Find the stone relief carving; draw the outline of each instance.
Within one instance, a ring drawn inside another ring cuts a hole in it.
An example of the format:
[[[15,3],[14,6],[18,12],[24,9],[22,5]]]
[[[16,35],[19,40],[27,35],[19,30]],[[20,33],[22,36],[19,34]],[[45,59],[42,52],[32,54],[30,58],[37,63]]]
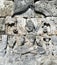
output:
[[[57,0],[4,0],[0,1],[0,65],[33,65],[31,64],[36,65],[57,65]]]

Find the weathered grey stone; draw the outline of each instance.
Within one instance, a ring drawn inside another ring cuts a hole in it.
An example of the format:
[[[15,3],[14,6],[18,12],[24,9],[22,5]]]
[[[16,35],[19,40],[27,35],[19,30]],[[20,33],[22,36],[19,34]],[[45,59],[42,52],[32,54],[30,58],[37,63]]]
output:
[[[1,35],[0,47],[0,56],[4,56],[6,52],[7,42],[7,35]]]
[[[18,34],[16,22],[16,20],[10,16],[7,16],[5,19],[6,31],[7,34],[13,34],[11,35]]]
[[[14,0],[15,4],[15,13],[22,13],[28,9],[28,7],[34,3],[34,0],[28,0],[30,1],[26,0],[21,0],[23,1],[19,0]],[[21,8],[20,9],[20,7],[21,7]]]
[[[33,46],[35,44],[36,36],[32,34],[33,35],[29,34],[31,35],[26,35],[26,37],[29,41],[30,42],[31,42]],[[28,43],[28,45],[29,45],[29,44]]]
[[[5,20],[5,24],[10,24],[8,25],[15,24],[15,19],[10,16],[7,16]]]
[[[9,25],[11,26],[6,26],[6,33],[10,35],[12,34],[13,35],[17,32],[13,31],[17,29],[15,28],[17,27],[13,26]]]
[[[0,18],[1,16],[4,17],[9,15],[13,15],[14,10],[13,12],[14,6],[14,5],[12,1],[5,1],[1,0],[4,1],[2,3],[0,2],[1,3],[0,10]]]
[[[57,21],[56,23],[57,17],[48,17],[44,19],[42,19],[42,23],[41,26],[40,26],[38,31],[37,34],[41,34],[42,36],[42,34],[47,33],[49,35],[53,34],[57,34]]]
[[[45,49],[41,48],[43,47],[38,47],[38,53],[41,55],[46,53]]]
[[[54,43],[54,45],[52,49],[52,53],[55,57],[57,54],[57,47]]]
[[[17,46],[14,50],[15,53],[22,54],[22,55],[27,53],[28,51],[29,53],[29,47],[24,45],[22,46]],[[22,52],[21,53],[21,51],[22,51]]]
[[[39,0],[42,1],[57,1],[55,0]]]
[[[0,37],[0,65],[33,65],[31,64],[36,65],[57,65],[57,0],[0,0],[0,18],[1,16],[0,21],[0,34],[1,32]],[[3,31],[4,33],[4,34],[2,33]],[[45,17],[47,18],[44,18]],[[2,34],[4,35],[1,35]]]
[[[52,42],[56,47],[57,43],[57,35],[56,37],[55,35],[51,37]]]
[[[25,37],[23,36],[18,36],[17,39],[17,45],[20,46],[24,45],[25,43]]]
[[[37,32],[39,29],[42,23],[43,18],[31,18],[31,20],[33,23],[35,28],[35,32]],[[29,20],[29,19],[28,18],[28,20]]]
[[[36,37],[36,44],[41,47],[42,47],[41,37],[37,36]]]
[[[2,32],[5,32],[5,19],[4,18],[0,18],[0,33],[3,34]]]
[[[25,35],[27,33],[25,27],[26,23],[26,19],[16,16],[17,22],[17,26],[18,34],[23,35]]]
[[[32,63],[36,65],[36,63],[35,59],[28,60],[26,59],[25,58],[24,65],[31,65]]]
[[[11,36],[13,35],[9,36],[8,37],[8,41],[9,47],[14,48],[16,41],[15,36]]]
[[[40,35],[47,34],[51,34],[51,27],[49,23],[44,21],[40,27],[37,33],[38,34],[42,34]]]
[[[35,11],[42,13],[44,16],[57,16],[57,11],[56,13],[57,10],[56,8],[57,4],[56,6],[54,1],[52,1],[48,2],[48,3],[44,1],[37,1],[35,4]]]
[[[56,22],[57,18],[57,17],[47,17],[46,20],[50,25],[50,33],[53,34],[57,34],[57,20]],[[50,22],[49,23],[49,21],[50,21]]]
[[[22,14],[18,15],[21,17],[28,18],[30,18],[35,16],[34,10],[30,8],[28,9],[27,10],[27,11]]]

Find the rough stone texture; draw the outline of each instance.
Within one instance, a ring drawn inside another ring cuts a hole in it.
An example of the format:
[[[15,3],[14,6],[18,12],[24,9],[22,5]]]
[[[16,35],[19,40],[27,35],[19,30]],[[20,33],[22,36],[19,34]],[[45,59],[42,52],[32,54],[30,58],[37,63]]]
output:
[[[20,13],[26,11],[30,5],[32,5],[34,2],[34,0],[14,0],[15,6],[15,13],[19,13],[18,12]],[[20,9],[20,7],[21,7],[21,8]]]
[[[4,18],[0,18],[0,33],[4,34],[5,32],[5,23]]]
[[[1,35],[0,38],[1,36],[0,45],[0,56],[4,56],[6,54],[6,50],[7,42],[7,35]]]
[[[57,0],[0,0],[0,65],[57,65]]]
[[[43,1],[45,2],[41,1],[37,1],[35,4],[35,11],[40,12],[46,16],[57,16],[57,7],[56,9],[57,5],[56,1],[51,1],[47,2]]]
[[[3,17],[13,15],[14,11],[14,3],[11,1],[0,0],[1,1],[0,4],[0,17]]]

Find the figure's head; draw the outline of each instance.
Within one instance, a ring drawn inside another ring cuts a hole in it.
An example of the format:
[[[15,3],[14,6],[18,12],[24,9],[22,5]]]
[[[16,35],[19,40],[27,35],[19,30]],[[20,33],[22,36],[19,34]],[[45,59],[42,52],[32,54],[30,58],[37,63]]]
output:
[[[30,20],[29,19],[27,23],[26,21],[26,26],[25,26],[27,31],[29,32],[33,32],[34,27],[35,29],[33,22]]]
[[[50,24],[45,22],[42,27],[43,29],[43,33],[48,33],[48,32],[47,28],[50,27]]]

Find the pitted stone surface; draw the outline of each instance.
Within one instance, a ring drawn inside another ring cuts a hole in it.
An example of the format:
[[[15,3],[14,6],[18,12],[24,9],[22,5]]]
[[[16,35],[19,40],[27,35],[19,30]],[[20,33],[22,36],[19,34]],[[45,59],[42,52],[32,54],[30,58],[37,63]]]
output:
[[[25,11],[29,8],[30,5],[33,5],[34,1],[35,0],[14,0],[15,4],[15,13],[19,13],[17,12],[21,13]],[[20,7],[21,7],[21,8],[20,9]]]
[[[0,65],[57,65],[57,0],[0,0]]]
[[[41,12],[42,13],[46,16],[57,16],[57,11],[56,13],[57,9],[56,6],[57,8],[56,2],[52,1],[48,2],[38,1],[35,3],[35,11]]]
[[[14,8],[14,3],[12,1],[8,1],[2,0],[0,3],[1,4],[0,7],[0,17],[10,16],[13,15],[14,11],[13,12]]]

